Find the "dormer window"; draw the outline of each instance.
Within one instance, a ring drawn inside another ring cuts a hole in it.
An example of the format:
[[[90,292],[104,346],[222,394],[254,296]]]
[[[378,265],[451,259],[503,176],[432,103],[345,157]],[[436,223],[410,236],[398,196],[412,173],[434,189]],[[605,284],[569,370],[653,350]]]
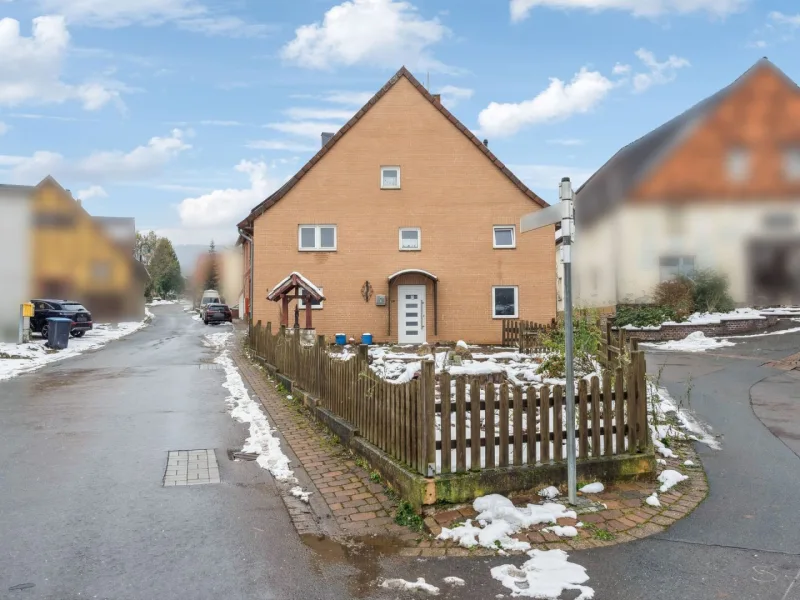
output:
[[[381,189],[400,189],[401,186],[400,181],[400,166],[383,166],[381,169]]]
[[[750,178],[751,166],[751,157],[750,153],[746,148],[740,147],[736,147],[729,150],[727,157],[726,164],[727,175],[729,180],[740,183],[746,181]]]

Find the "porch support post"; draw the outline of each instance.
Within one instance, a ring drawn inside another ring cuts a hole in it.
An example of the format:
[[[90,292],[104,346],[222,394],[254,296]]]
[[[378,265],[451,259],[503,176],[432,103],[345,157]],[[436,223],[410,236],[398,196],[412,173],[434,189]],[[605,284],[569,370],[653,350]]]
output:
[[[288,296],[285,294],[281,296],[282,307],[281,316],[281,324],[286,327],[288,327],[288,318],[289,300]]]
[[[438,300],[437,296],[438,286],[438,281],[433,279],[434,310],[434,335],[438,337]]]
[[[312,304],[309,298],[305,306],[305,325],[306,329],[312,329]]]

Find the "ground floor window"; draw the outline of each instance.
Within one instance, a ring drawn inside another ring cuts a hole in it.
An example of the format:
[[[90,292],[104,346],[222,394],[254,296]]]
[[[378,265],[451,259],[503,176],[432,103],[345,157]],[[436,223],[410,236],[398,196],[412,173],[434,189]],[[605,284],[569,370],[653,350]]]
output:
[[[661,282],[672,280],[679,276],[689,276],[695,271],[695,260],[693,256],[664,256],[659,259],[660,275]]]
[[[493,318],[518,318],[518,286],[494,286],[492,289],[492,312]]]

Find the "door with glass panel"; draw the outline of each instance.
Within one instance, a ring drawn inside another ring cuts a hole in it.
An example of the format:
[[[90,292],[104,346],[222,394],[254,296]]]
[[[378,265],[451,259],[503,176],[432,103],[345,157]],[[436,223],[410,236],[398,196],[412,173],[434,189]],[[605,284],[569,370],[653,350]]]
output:
[[[425,285],[399,285],[398,290],[398,342],[405,344],[421,344],[426,342],[426,329],[425,322],[426,312],[425,307],[426,289]]]

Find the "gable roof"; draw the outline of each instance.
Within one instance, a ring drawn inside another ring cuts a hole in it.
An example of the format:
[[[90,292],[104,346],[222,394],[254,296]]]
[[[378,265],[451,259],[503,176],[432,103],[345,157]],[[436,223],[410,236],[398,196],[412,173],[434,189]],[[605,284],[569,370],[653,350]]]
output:
[[[626,201],[629,194],[642,179],[665,160],[672,150],[695,130],[697,126],[712,114],[714,110],[756,72],[768,67],[796,87],[796,83],[766,58],[762,58],[731,84],[696,104],[681,114],[619,150],[616,154],[588,179],[576,192],[575,214],[578,225],[587,225],[599,218],[618,205]]]
[[[531,190],[508,169],[482,142],[448,110],[444,107],[439,99],[430,94],[420,82],[403,66],[343,127],[339,129],[311,159],[285,184],[253,209],[248,217],[238,224],[238,227],[244,229],[252,226],[253,221],[281,199],[312,169],[349,130],[353,128],[364,115],[402,78],[407,79],[420,93],[427,100],[460,131],[523,193],[540,207],[550,206]]]

